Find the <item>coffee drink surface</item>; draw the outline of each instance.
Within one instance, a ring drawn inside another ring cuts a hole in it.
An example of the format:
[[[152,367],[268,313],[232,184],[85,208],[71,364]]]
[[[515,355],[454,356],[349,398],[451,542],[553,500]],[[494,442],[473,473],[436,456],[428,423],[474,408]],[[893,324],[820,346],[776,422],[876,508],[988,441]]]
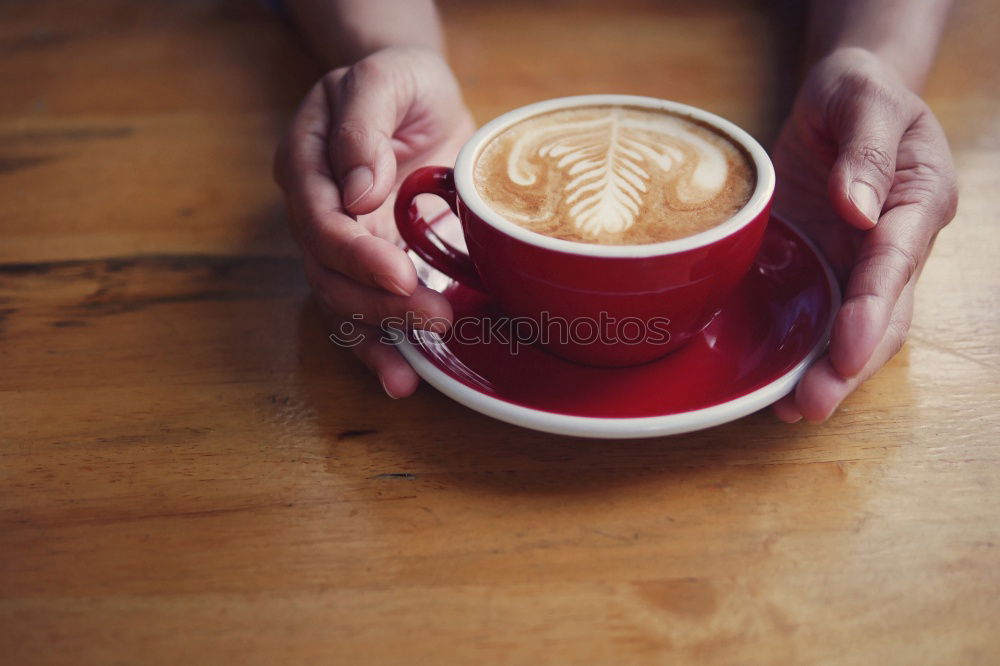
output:
[[[755,168],[745,150],[719,131],[676,113],[639,107],[602,105],[559,110],[533,116],[508,127],[484,145],[476,158],[474,179],[478,193],[488,206],[505,218],[535,232],[572,241],[605,244],[643,244],[678,239],[705,231],[726,221],[747,203],[756,184]]]

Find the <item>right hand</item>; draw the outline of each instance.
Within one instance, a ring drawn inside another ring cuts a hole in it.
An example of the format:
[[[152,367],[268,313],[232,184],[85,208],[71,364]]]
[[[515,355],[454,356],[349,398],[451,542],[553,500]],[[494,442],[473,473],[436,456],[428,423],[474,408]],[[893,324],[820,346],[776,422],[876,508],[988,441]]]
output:
[[[304,99],[278,149],[274,166],[275,180],[284,191],[292,233],[302,249],[305,272],[321,310],[332,321],[358,323],[364,339],[352,350],[379,378],[387,394],[396,399],[414,392],[420,379],[394,347],[380,342],[379,323],[388,318],[410,316],[418,322],[451,322],[451,307],[441,294],[418,284],[415,268],[400,246],[392,209],[400,179],[422,165],[453,165],[458,151],[474,130],[472,118],[463,102],[456,79],[442,57],[431,50],[415,48],[389,48],[373,54],[351,66],[329,72],[316,83]]]
[[[816,242],[844,287],[844,299],[833,324],[829,348],[805,373],[794,391],[774,405],[775,414],[787,422],[825,420],[851,392],[879,370],[903,346],[912,318],[916,283],[940,230],[955,216],[957,189],[952,159],[944,132],[928,106],[909,89],[893,68],[871,52],[854,47],[837,49],[817,63],[806,78],[772,156],[778,179],[773,208]]]

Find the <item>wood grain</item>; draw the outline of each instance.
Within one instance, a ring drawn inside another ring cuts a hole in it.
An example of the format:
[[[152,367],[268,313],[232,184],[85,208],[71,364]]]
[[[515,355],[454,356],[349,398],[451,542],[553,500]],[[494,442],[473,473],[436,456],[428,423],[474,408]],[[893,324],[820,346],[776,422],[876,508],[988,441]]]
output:
[[[765,412],[702,433],[647,441],[597,442],[534,433],[470,412],[425,386],[405,401],[391,402],[358,362],[329,344],[309,298],[269,173],[271,151],[289,114],[315,74],[286,26],[251,3],[221,0],[160,3],[13,0],[0,5],[0,473],[0,661],[5,664],[394,663],[996,664],[1000,610],[1000,268],[1000,74],[995,64],[1000,15],[987,0],[959,2],[926,96],[951,137],[963,189],[959,217],[940,237],[918,291],[917,313],[907,348],[824,424],[786,426]],[[452,58],[477,120],[544,97],[601,90],[678,98],[727,115],[763,138],[772,134],[790,82],[783,27],[757,4],[652,2],[483,2],[443,2]]]

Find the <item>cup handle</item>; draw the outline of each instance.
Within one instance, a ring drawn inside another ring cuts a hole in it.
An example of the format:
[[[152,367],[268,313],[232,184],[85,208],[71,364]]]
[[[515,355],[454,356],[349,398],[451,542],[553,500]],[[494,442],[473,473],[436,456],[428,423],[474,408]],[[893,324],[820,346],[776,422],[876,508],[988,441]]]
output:
[[[395,219],[399,233],[409,248],[431,266],[467,287],[483,291],[481,280],[469,255],[444,241],[418,213],[415,198],[421,194],[431,194],[442,198],[458,216],[457,203],[458,196],[454,181],[453,168],[431,166],[418,169],[406,177],[399,188],[394,208]]]

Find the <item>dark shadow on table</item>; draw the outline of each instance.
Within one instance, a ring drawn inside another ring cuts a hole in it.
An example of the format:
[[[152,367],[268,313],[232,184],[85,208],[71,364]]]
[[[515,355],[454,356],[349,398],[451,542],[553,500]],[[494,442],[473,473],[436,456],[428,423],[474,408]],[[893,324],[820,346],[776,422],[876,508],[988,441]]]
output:
[[[782,424],[766,410],[728,424],[695,433],[646,439],[598,440],[547,434],[504,423],[468,409],[424,384],[409,398],[395,401],[385,396],[377,380],[349,352],[327,341],[327,332],[312,302],[304,304],[299,317],[298,379],[301,391],[328,445],[328,471],[340,475],[402,483],[429,476],[456,488],[500,494],[572,494],[607,491],[645,479],[668,484],[729,466],[754,465],[780,475],[780,465],[821,458],[837,461],[837,451],[817,453],[813,438],[819,426]]]

